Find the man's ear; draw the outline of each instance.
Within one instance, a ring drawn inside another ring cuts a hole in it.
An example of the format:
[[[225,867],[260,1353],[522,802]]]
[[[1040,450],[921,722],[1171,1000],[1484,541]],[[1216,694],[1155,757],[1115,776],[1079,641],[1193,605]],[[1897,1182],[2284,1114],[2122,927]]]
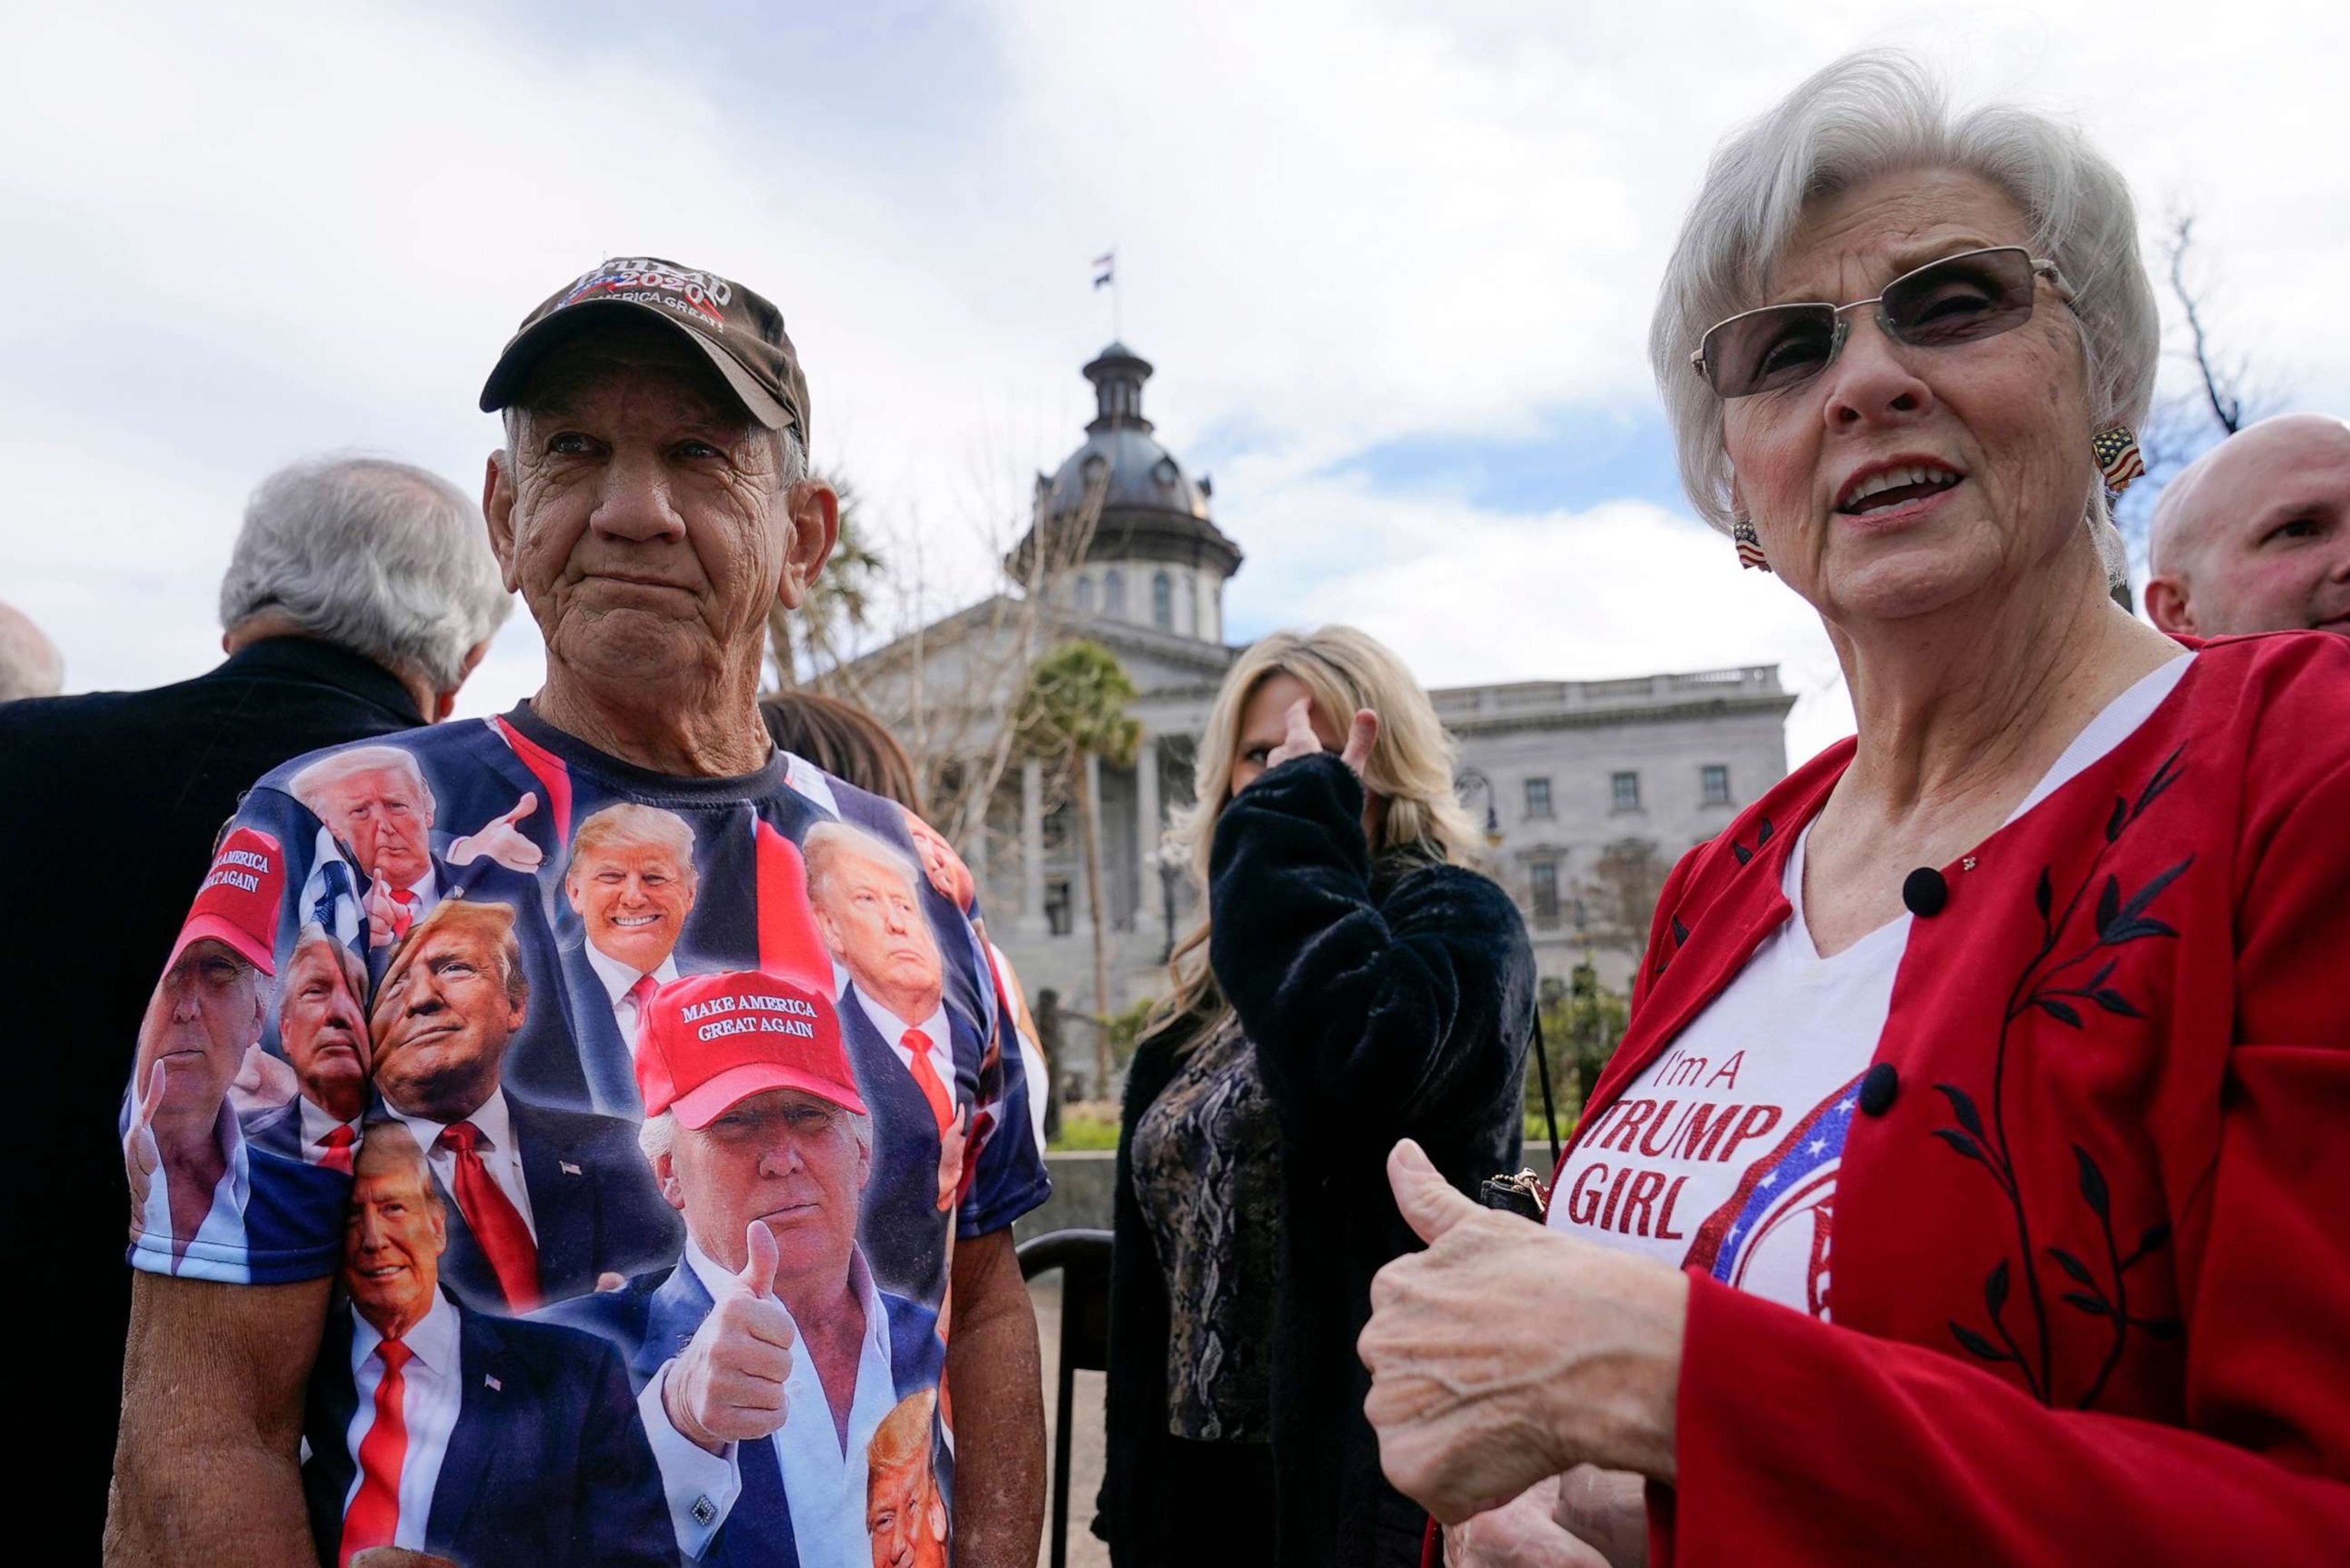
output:
[[[2154,576],[2147,585],[2144,598],[2147,617],[2157,628],[2172,635],[2199,635],[2189,596],[2182,583],[2168,576]]]
[[[821,906],[812,905],[810,910],[816,923],[819,939],[833,957],[846,964],[848,955],[848,949],[844,934],[828,911]]]
[[[502,450],[494,450],[488,456],[485,472],[483,505],[491,547],[500,565],[503,584],[509,593],[519,589],[515,563],[513,515],[517,497],[513,476],[506,472],[505,454]]]
[[[453,711],[455,700],[464,681],[477,667],[489,649],[489,639],[484,639],[468,649],[463,659],[455,684],[432,693],[432,699],[428,716],[435,723],[446,721]]]
[[[664,1152],[653,1158],[652,1165],[657,1185],[665,1201],[681,1213],[684,1210],[685,1203],[681,1184],[675,1174],[673,1156],[671,1152]]]
[[[786,608],[797,608],[835,548],[838,536],[838,497],[830,483],[819,478],[810,478],[792,486],[785,500],[790,531],[778,583],[777,597]]]

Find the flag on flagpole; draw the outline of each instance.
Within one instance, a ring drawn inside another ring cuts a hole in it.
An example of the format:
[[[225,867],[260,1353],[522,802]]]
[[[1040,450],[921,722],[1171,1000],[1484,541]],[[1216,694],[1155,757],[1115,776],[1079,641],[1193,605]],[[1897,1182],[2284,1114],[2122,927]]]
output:
[[[1095,274],[1092,286],[1097,289],[1113,285],[1115,281],[1115,250],[1095,257],[1093,264]]]

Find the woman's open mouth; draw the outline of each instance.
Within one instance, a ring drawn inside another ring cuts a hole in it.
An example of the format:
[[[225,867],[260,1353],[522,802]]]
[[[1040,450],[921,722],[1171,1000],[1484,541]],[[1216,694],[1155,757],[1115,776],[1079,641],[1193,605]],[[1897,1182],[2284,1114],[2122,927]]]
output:
[[[1963,472],[1934,462],[1908,462],[1861,471],[1846,483],[1839,495],[1835,510],[1845,516],[1866,516],[1887,512],[1951,489],[1964,480]]]

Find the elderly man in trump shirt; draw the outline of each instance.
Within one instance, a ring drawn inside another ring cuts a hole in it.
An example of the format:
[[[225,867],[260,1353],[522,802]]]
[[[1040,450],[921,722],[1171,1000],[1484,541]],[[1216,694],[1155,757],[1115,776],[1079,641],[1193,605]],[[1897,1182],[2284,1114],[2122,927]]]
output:
[[[681,1264],[548,1310],[547,1318],[603,1333],[628,1355],[681,1548],[691,1560],[821,1568],[862,1568],[868,1555],[866,1449],[884,1419],[908,1396],[937,1387],[945,1361],[936,1313],[879,1288],[857,1241],[862,1197],[875,1161],[872,1124],[854,1081],[830,1001],[772,976],[740,972],[688,977],[652,998],[637,1064],[647,1116],[639,1135],[666,1200],[684,1216],[687,1241]]]
[[[572,1004],[574,1036],[593,1109],[608,1114],[634,1116],[640,1109],[634,1077],[634,1059],[642,1009],[655,989],[680,977],[678,945],[684,924],[694,908],[698,887],[692,828],[675,813],[629,801],[598,810],[578,826],[563,881],[565,898],[582,924],[582,940],[564,951],[565,978]]]
[[[279,991],[278,1037],[297,1093],[282,1106],[249,1114],[242,1121],[246,1137],[264,1149],[348,1174],[369,1089],[371,1050],[365,1012],[368,977],[358,958],[316,922],[302,928]]]

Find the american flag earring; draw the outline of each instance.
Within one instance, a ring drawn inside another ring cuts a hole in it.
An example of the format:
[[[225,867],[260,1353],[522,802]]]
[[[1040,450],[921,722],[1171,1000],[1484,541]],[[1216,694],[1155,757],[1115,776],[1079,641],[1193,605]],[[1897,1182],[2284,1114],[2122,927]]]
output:
[[[2117,496],[2146,472],[2142,452],[2134,431],[2126,425],[2117,424],[2095,433],[2092,441],[2093,453],[2108,492]]]
[[[1743,513],[1733,516],[1733,540],[1737,556],[1742,569],[1761,569],[1768,574],[1772,569],[1761,546],[1756,530],[1749,518]]]

